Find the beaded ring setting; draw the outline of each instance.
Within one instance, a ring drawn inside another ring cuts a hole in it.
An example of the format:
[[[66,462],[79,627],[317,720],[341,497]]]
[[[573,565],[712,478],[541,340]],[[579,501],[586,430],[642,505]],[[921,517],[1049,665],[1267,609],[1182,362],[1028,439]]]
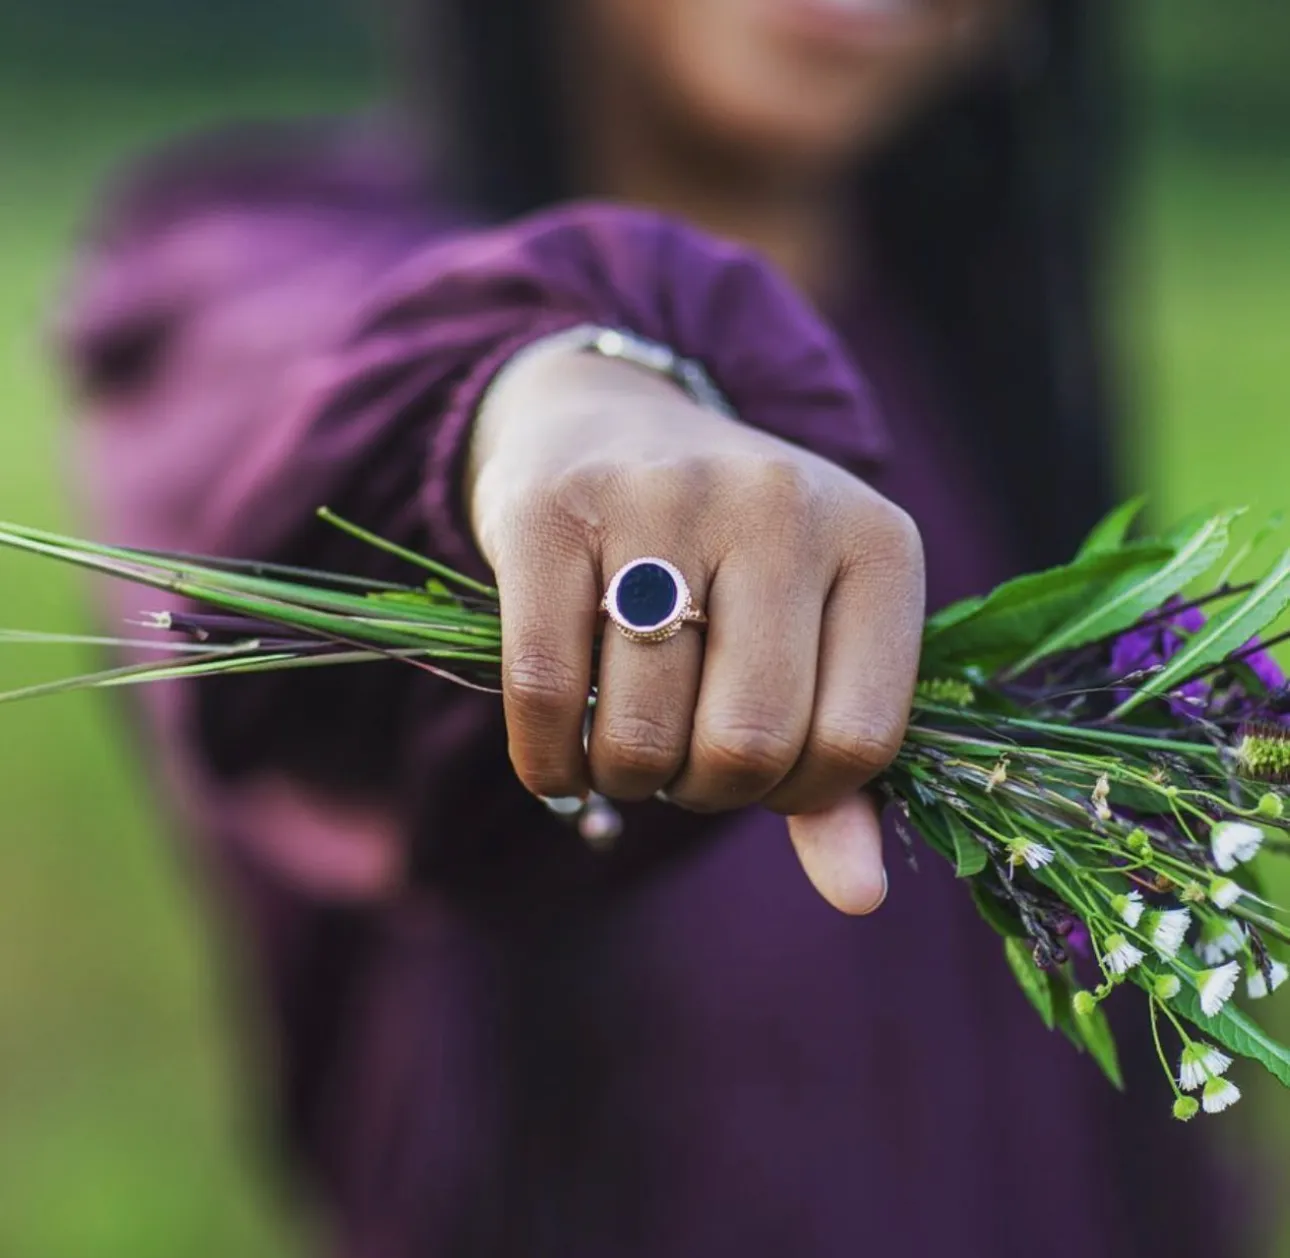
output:
[[[694,603],[689,586],[681,572],[671,562],[655,557],[642,557],[623,565],[612,578],[602,601],[601,609],[624,636],[637,643],[658,643],[674,637],[687,624],[701,627],[707,623],[707,617]]]

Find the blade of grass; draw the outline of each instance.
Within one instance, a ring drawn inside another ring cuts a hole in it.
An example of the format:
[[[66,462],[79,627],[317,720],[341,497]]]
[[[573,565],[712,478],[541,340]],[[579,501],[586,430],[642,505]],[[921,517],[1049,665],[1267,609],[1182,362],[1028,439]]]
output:
[[[319,581],[373,591],[382,590],[394,593],[421,593],[420,587],[310,568],[258,560],[241,559],[143,547],[129,548],[91,541],[15,523],[0,520],[0,530],[96,553],[143,557],[159,562],[159,566],[201,567],[247,573],[253,575],[272,574],[297,580]]]
[[[421,594],[422,602],[384,600],[301,584],[227,571],[201,563],[188,565],[157,562],[146,552],[86,543],[37,530],[0,524],[0,545],[35,553],[164,589],[175,589],[173,581],[198,579],[211,586],[270,596],[300,605],[349,614],[369,615],[377,605],[387,619],[441,623],[450,621],[488,626],[496,620],[496,612],[489,608],[473,608],[454,601],[436,600],[425,591],[401,588],[385,593]],[[87,557],[99,560],[95,565],[86,562]],[[148,573],[158,579],[148,580],[141,573]]]
[[[199,654],[220,651],[227,652],[245,648],[241,643],[212,645],[185,641],[174,641],[78,634],[66,634],[0,629],[0,644],[15,645],[95,646],[139,650],[150,650],[174,654]]]
[[[497,590],[493,587],[474,580],[442,564],[378,536],[338,515],[325,507],[320,507],[317,512],[319,518],[349,535],[378,549],[431,572],[442,580],[474,591],[484,596],[497,597]]]
[[[385,646],[417,646],[441,642],[458,646],[460,623],[447,628],[419,617],[406,619],[382,616],[383,625],[365,623],[369,618],[323,611],[301,603],[268,597],[255,597],[210,583],[220,579],[219,574],[200,573],[195,579],[189,575],[153,572],[133,561],[124,561],[0,533],[0,541],[24,550],[57,558],[76,566],[144,584],[231,611],[258,616],[269,621],[349,640],[356,626],[361,625],[364,637]],[[352,600],[369,613],[372,604],[365,600]],[[476,614],[475,622],[484,619]]]

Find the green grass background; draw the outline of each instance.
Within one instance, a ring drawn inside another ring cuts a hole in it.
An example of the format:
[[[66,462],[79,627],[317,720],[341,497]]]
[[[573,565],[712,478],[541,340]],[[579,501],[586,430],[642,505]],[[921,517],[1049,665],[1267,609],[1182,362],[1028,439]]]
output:
[[[104,701],[75,696],[0,712],[0,1258],[280,1258],[298,1251],[303,1232],[254,1136],[260,1117],[232,1045],[226,961],[237,940],[216,938],[181,850],[167,841],[153,815],[134,751]],[[1221,12],[1193,0],[1136,0],[1133,111],[1137,122],[1123,231],[1125,278],[1114,314],[1131,372],[1136,422],[1121,436],[1126,459],[1163,519],[1209,503],[1250,502],[1266,512],[1290,506],[1290,83],[1284,69],[1290,19],[1259,0],[1235,0]],[[214,116],[329,108],[361,97],[368,69],[347,13],[285,0],[257,9],[239,0],[216,21],[213,8],[138,0],[101,10],[77,0],[49,0],[0,13],[0,517],[57,525],[65,520],[58,457],[63,404],[42,347],[42,331],[74,226],[102,176],[124,153]],[[0,625],[68,629],[84,620],[76,583],[28,562],[0,554]],[[1239,1076],[1261,1100],[1222,1121],[1227,1139],[1260,1142],[1278,1182],[1290,1166],[1290,1103],[1256,1084],[1252,1067]],[[53,649],[39,657],[0,652],[0,688],[75,666],[74,658]],[[1289,1231],[1267,1248],[1290,1258]]]

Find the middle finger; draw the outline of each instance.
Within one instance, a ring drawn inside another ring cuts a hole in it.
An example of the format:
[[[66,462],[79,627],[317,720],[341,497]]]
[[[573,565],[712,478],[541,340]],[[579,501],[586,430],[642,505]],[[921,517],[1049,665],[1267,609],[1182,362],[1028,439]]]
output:
[[[795,556],[793,563],[768,563],[763,556],[747,553],[725,559],[713,577],[709,608],[710,624],[689,753],[683,772],[668,790],[668,799],[683,806],[705,811],[737,808],[758,801],[792,770],[800,755],[810,728],[820,639],[823,591],[811,564]]]

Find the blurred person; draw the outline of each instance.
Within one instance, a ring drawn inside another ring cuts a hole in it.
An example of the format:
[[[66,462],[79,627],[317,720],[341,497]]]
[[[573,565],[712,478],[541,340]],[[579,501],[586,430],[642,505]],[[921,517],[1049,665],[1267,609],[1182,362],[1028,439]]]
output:
[[[314,519],[323,503],[387,537],[500,584],[506,653],[503,703],[391,665],[150,688],[140,700],[164,791],[179,804],[246,954],[242,969],[269,1034],[286,1148],[347,1258],[536,1255],[1142,1255],[1240,1252],[1226,1181],[1148,1083],[1146,1027],[1125,1028],[1127,1097],[1036,1020],[953,873],[927,858],[916,873],[862,788],[896,752],[908,713],[924,610],[984,589],[1022,566],[1060,561],[1111,497],[1106,438],[1114,419],[1098,332],[1099,242],[1114,99],[1110,4],[1050,0],[409,0],[391,26],[400,71],[392,105],[361,118],[232,128],[170,147],[122,180],[88,240],[67,303],[63,344],[83,401],[76,458],[95,530],[127,544],[264,558],[385,578],[406,573]],[[650,555],[675,564],[709,622],[654,643],[604,629],[595,720],[584,752],[583,723],[603,591],[622,565]],[[582,797],[592,789],[621,803],[624,831],[609,851],[593,850],[535,797]],[[133,612],[138,594],[112,590],[112,615]]]

